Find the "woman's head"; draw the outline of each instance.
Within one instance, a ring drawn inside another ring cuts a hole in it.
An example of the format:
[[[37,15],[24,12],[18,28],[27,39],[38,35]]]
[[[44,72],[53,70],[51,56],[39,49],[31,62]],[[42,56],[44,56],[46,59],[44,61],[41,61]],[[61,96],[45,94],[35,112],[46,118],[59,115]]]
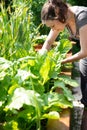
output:
[[[62,0],[48,0],[48,2],[56,5],[63,2]]]
[[[48,2],[44,4],[44,5],[41,12],[41,19],[42,21],[51,20],[58,20],[62,23],[65,23],[66,22],[67,12],[68,8],[66,4],[60,0],[48,0]]]

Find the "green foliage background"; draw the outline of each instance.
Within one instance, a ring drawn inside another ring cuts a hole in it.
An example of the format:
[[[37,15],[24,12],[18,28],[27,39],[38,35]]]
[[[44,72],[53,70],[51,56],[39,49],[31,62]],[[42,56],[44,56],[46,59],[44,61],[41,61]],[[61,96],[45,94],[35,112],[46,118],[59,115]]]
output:
[[[76,5],[83,6],[87,6],[87,1],[85,0],[66,0],[66,2],[68,2],[72,5]]]
[[[18,0],[13,0],[12,2],[11,0],[9,5],[9,2],[9,1],[2,1],[0,5],[1,9],[0,16],[0,50],[0,56],[4,56],[6,58],[12,59],[25,56],[28,55],[29,52],[28,52],[31,47],[33,43],[34,38],[39,35],[40,35],[40,30],[43,30],[42,33],[44,30],[44,29],[41,24],[40,16],[41,8],[44,2],[45,1],[39,1],[33,0],[35,1],[29,0],[22,0],[16,1]]]

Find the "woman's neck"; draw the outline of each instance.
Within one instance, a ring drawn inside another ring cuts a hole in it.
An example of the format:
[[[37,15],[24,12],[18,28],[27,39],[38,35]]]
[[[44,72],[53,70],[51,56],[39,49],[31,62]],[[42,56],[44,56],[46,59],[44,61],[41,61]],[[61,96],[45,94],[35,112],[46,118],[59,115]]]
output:
[[[67,24],[71,24],[69,25],[74,24],[75,24],[75,18],[74,13],[70,10],[72,9],[68,8],[67,17],[66,25]]]
[[[68,8],[67,18],[66,25],[66,26],[70,26],[68,27],[70,28],[73,35],[76,35],[76,25],[75,16],[73,12],[72,12],[70,8]]]

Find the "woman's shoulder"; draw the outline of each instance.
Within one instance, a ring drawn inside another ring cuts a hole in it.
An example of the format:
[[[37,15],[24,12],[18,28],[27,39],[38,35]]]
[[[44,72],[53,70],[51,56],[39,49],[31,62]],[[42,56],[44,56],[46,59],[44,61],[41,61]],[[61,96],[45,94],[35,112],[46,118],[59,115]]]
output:
[[[84,12],[86,12],[87,12],[87,7],[83,6],[72,6],[70,7],[69,7],[72,12],[77,16]],[[87,13],[86,13],[86,14],[87,14]]]
[[[87,24],[87,7],[83,6],[72,6],[71,8],[75,15],[75,17],[78,30],[79,29],[83,26]]]
[[[71,6],[69,7],[72,12],[76,12],[78,8],[78,6]]]

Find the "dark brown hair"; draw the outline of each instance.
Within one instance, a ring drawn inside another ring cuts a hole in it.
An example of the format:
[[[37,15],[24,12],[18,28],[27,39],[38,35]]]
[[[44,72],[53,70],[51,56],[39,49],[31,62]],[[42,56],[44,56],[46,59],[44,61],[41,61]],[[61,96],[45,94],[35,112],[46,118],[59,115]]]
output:
[[[42,8],[41,15],[41,19],[44,20],[53,20],[58,19],[60,22],[65,23],[66,22],[68,7],[66,3],[65,3],[61,0],[47,0],[49,1],[45,3]],[[59,10],[58,12],[57,14],[57,10]]]

